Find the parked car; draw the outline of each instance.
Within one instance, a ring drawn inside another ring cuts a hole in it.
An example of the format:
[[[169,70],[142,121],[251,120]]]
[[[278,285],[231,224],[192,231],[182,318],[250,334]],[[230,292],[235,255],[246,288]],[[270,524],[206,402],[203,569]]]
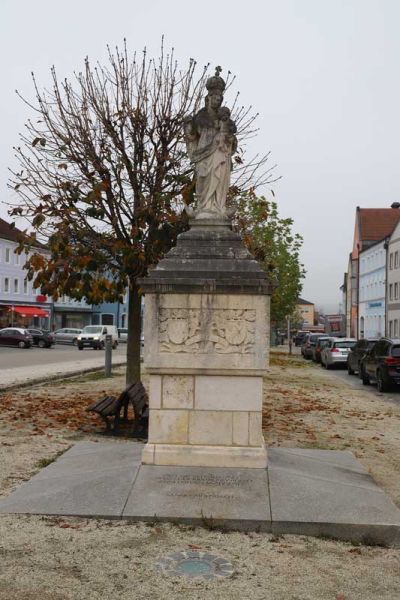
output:
[[[118,341],[121,342],[127,342],[128,336],[128,329],[126,328],[119,328],[118,331]]]
[[[54,343],[54,338],[53,334],[49,332],[44,330],[34,329],[28,328],[27,330],[31,335],[33,339],[33,344],[41,348],[50,348]]]
[[[301,348],[301,353],[305,359],[311,359],[313,355],[313,349],[316,345],[317,342],[320,337],[327,337],[322,333],[308,333],[305,339]]]
[[[32,346],[33,340],[32,336],[26,329],[20,328],[8,327],[0,330],[0,345],[9,346],[17,346],[20,348],[28,348]]]
[[[354,347],[357,342],[357,340],[353,338],[330,338],[329,345],[322,350],[321,355],[321,366],[325,366],[326,369],[330,369],[335,365],[340,365],[344,366],[347,365],[347,360],[350,350]]]
[[[381,338],[373,347],[369,349],[362,359],[360,365],[360,377],[365,386],[375,381],[380,392],[388,391],[392,386],[400,384],[400,339]]]
[[[118,331],[115,326],[95,325],[91,325],[83,328],[77,339],[78,350],[83,350],[86,346],[95,349],[104,349],[107,335],[112,335],[112,346],[115,350],[118,345]]]
[[[78,335],[81,333],[82,329],[72,328],[64,328],[54,331],[53,334],[55,343],[71,343],[76,346]]]
[[[312,348],[312,360],[317,363],[321,363],[321,353],[323,348],[329,345],[329,343],[331,339],[329,336],[322,336],[320,337],[319,337],[316,343]]]
[[[371,339],[364,338],[359,340],[351,350],[348,355],[347,364],[347,369],[349,374],[352,375],[360,372],[360,363],[366,352],[370,349],[377,343],[378,339],[369,338]]]
[[[308,332],[304,331],[299,331],[294,337],[294,343],[296,347],[301,346],[302,346],[303,343]]]

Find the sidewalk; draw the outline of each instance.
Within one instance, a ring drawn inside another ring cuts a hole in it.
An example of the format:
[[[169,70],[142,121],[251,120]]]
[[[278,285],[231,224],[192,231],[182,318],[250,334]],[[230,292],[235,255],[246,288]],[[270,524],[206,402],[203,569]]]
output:
[[[83,362],[79,359],[62,363],[36,365],[29,367],[18,367],[10,369],[0,370],[0,391],[15,387],[21,387],[27,385],[31,385],[45,381],[63,378],[104,368],[104,361],[105,363],[104,353],[101,354],[89,360]],[[114,368],[126,364],[126,357],[113,357],[112,363]]]

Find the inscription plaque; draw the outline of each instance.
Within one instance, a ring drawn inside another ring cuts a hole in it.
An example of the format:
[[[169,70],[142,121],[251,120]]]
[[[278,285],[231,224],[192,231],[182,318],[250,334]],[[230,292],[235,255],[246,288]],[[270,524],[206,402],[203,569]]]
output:
[[[242,521],[243,528],[246,521],[253,520],[262,522],[264,531],[270,530],[270,518],[267,477],[265,469],[237,469],[227,468],[150,466],[142,465],[124,511],[124,516],[133,516],[138,513],[143,517],[175,518],[175,517],[192,520],[201,524],[206,517],[223,522],[227,520]]]

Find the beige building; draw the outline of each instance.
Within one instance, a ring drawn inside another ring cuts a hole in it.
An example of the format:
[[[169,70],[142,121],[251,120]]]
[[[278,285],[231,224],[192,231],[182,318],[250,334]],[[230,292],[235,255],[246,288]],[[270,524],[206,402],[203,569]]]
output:
[[[303,326],[314,326],[315,309],[315,305],[309,301],[299,298],[297,302],[296,309],[301,315],[303,319]]]
[[[400,338],[400,221],[393,231],[389,239],[387,254],[387,285],[386,289],[387,307],[387,325],[386,329],[388,337]]]

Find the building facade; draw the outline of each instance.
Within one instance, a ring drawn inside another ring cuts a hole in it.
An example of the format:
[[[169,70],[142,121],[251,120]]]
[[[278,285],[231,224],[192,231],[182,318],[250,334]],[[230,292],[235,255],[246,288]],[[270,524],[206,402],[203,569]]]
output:
[[[387,258],[387,283],[386,290],[387,304],[386,325],[388,337],[400,338],[400,223],[398,223],[388,241]]]
[[[128,294],[127,292],[123,298],[123,302],[103,303],[93,307],[92,323],[95,324],[110,325],[114,325],[118,328],[127,328],[128,324]]]
[[[49,329],[52,321],[53,311],[53,304],[51,300],[33,289],[32,282],[27,279],[27,272],[23,268],[28,255],[15,253],[18,246],[18,237],[22,232],[12,227],[4,220],[0,218],[0,328],[10,325],[17,326],[34,326]],[[44,253],[44,249],[37,247],[34,252]]]
[[[314,325],[315,313],[315,305],[311,302],[298,297],[296,308],[300,314],[303,320],[303,327],[312,326]]]
[[[360,338],[378,338],[386,334],[386,321],[385,317],[386,309],[386,270],[387,240],[383,240],[360,252],[359,258],[359,296],[358,317],[359,319],[358,330]]]
[[[356,208],[355,224],[352,250],[350,257],[347,275],[346,304],[346,334],[350,337],[354,337],[358,338],[360,334],[359,329],[360,322],[359,315],[359,261],[360,253],[386,238],[390,237],[400,218],[400,203],[393,203],[390,208]]]
[[[82,328],[87,325],[94,324],[114,325],[120,328],[126,328],[128,321],[128,294],[124,295],[123,302],[105,303],[95,306],[90,305],[84,300],[75,300],[63,295],[56,302],[50,297],[45,296],[33,288],[32,282],[27,280],[27,271],[23,268],[28,256],[24,254],[20,255],[16,253],[19,242],[19,238],[24,233],[0,218],[0,328],[10,325],[24,327],[37,327],[49,330],[54,330],[67,327]],[[33,252],[46,255],[46,249],[39,245]]]
[[[66,328],[83,328],[84,326],[92,324],[93,307],[85,302],[84,300],[76,300],[72,299],[67,296],[63,296],[54,302],[54,311],[52,325],[52,329]]]

